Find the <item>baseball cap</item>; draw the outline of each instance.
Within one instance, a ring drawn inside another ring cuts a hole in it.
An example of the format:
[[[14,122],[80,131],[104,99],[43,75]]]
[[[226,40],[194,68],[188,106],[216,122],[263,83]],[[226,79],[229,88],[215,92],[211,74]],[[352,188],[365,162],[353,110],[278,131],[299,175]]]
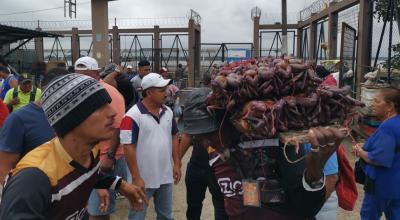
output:
[[[132,69],[133,68],[132,65],[127,65],[127,69]]]
[[[24,73],[20,74],[20,75],[18,79],[19,82],[22,83],[32,82],[32,79],[30,75],[27,74],[29,73]]]
[[[152,87],[156,87],[159,88],[164,87],[171,84],[173,80],[169,79],[164,79],[160,74],[154,73],[150,73],[143,77],[141,84],[142,89],[145,90]]]
[[[160,69],[160,73],[166,73],[168,71],[167,68],[163,67]]]
[[[75,63],[75,70],[100,70],[100,69],[97,62],[94,58],[86,56],[87,57],[82,57],[78,59]],[[78,67],[79,66],[81,67]]]

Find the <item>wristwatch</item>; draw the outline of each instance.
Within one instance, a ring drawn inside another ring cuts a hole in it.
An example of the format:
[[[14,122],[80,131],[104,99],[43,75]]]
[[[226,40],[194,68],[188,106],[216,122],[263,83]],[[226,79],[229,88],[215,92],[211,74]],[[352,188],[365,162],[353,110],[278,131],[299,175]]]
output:
[[[320,179],[316,181],[314,181],[309,184],[311,188],[315,189],[319,189],[320,188],[324,185],[323,178]]]

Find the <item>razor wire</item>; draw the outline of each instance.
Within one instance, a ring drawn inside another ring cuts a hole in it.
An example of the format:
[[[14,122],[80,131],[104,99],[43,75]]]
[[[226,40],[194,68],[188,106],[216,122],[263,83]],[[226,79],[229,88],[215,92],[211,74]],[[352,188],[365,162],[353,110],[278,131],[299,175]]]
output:
[[[157,25],[161,27],[186,27],[188,24],[188,19],[185,17],[154,17],[150,18],[117,18],[109,19],[109,28],[112,28],[112,26],[116,25],[120,28],[139,28],[153,27]],[[70,29],[74,27],[78,27],[80,29],[92,29],[92,24],[91,20],[69,20],[51,21],[47,21],[35,20],[33,21],[0,21],[0,24],[17,27],[25,28],[34,30],[39,27],[43,30],[63,30]]]

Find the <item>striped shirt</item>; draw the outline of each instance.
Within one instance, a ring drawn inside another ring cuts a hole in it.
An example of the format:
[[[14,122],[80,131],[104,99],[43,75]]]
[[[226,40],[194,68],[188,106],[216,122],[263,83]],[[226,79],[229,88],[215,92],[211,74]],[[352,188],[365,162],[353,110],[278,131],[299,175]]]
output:
[[[91,165],[87,168],[83,167],[70,157],[61,144],[58,138],[55,138],[50,141],[36,148],[30,152],[19,162],[14,170],[10,174],[6,184],[0,208],[0,219],[60,219],[77,220],[82,219],[86,214],[86,206],[90,193],[93,188],[115,188],[120,177],[103,176],[99,171],[100,164],[99,159],[99,150],[97,145],[91,152]]]

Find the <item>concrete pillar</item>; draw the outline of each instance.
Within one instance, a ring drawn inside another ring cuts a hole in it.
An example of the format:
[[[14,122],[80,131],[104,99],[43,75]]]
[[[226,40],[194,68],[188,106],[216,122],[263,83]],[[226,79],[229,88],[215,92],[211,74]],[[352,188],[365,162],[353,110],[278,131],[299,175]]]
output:
[[[71,46],[72,64],[74,64],[75,63],[78,58],[79,60],[80,54],[80,40],[78,30],[78,28],[72,28],[71,41]]]
[[[97,60],[100,67],[104,66],[108,63],[109,59],[109,54],[108,31],[108,0],[91,0],[92,18],[92,30],[93,52],[93,57]]]
[[[154,51],[153,55],[154,55],[153,71],[158,73],[161,68],[161,49],[162,49],[160,45],[160,28],[157,24],[155,27],[154,25]]]
[[[112,55],[113,60],[112,62],[117,64],[119,65],[121,64],[120,57],[120,39],[119,35],[118,26],[113,26],[112,33],[112,42],[113,40]]]
[[[201,39],[201,26],[194,23],[196,22],[192,19],[189,20],[188,37],[189,50],[188,65],[188,87],[194,87],[195,85],[195,81],[196,79],[197,81],[200,76],[200,61]]]
[[[260,42],[259,35],[260,17],[254,17],[253,20],[253,25],[254,23],[253,30],[253,57],[259,57],[261,53],[260,52]]]
[[[281,50],[282,54],[288,54],[288,47],[287,30],[287,0],[283,0],[281,1],[282,3],[282,46]]]
[[[311,60],[315,60],[317,56],[316,52],[317,42],[317,22],[312,22],[310,26],[309,44],[309,59]]]
[[[296,46],[296,55],[298,59],[302,59],[303,57],[302,51],[303,43],[302,41],[303,37],[303,30],[304,29],[300,28],[298,29],[297,29]]]
[[[328,23],[328,41],[329,55],[329,59],[336,59],[338,56],[337,51],[338,41],[337,43],[338,29],[338,13],[331,13],[329,14]],[[331,5],[336,3],[332,2]]]
[[[43,38],[35,38],[34,40],[35,44],[35,48],[37,59],[37,61],[39,61],[43,62],[44,60],[44,49]],[[34,29],[37,31],[41,31],[42,29],[38,27],[38,28]]]
[[[371,66],[371,54],[372,32],[372,19],[373,19],[372,15],[373,5],[372,0],[360,0],[359,14],[358,35],[358,48],[357,53],[356,76],[356,97],[360,99],[361,88],[361,84],[364,80],[363,75],[369,71],[369,67]]]

